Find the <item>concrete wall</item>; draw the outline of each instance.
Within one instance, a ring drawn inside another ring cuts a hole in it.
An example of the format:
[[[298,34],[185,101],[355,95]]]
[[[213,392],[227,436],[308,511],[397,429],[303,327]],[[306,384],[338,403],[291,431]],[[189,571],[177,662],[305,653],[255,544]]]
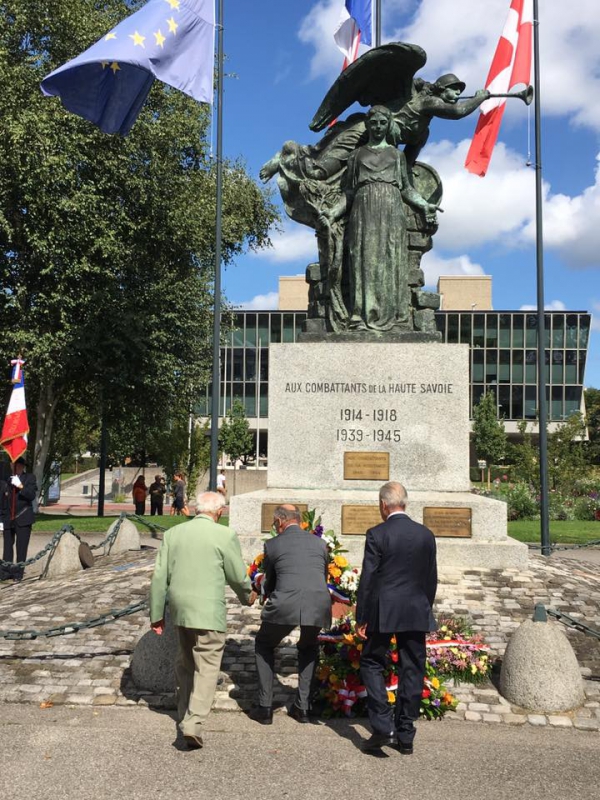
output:
[[[438,293],[443,296],[441,310],[445,311],[462,310],[472,311],[492,310],[492,276],[479,275],[477,276],[441,276],[438,281]]]

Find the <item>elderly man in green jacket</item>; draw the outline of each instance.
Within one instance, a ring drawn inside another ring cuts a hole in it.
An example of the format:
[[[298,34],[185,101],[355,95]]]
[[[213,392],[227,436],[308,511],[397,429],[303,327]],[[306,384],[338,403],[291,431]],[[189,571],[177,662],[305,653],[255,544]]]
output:
[[[159,636],[164,630],[165,604],[168,600],[172,620],[176,628],[179,646],[175,669],[178,692],[178,707],[179,727],[190,750],[202,747],[201,729],[213,703],[226,637],[226,617],[225,584],[230,586],[244,605],[252,605],[256,598],[250,583],[238,539],[234,531],[217,523],[225,505],[223,496],[213,491],[198,495],[195,519],[166,531],[157,558],[150,591],[150,607],[151,627]]]

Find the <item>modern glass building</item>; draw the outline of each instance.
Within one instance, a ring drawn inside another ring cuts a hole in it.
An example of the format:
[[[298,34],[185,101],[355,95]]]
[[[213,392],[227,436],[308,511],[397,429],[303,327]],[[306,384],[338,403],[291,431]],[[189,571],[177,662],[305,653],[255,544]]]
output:
[[[499,415],[504,417],[508,434],[518,434],[518,423],[523,420],[534,421],[537,417],[537,314],[529,311],[491,310],[491,278],[482,275],[469,284],[469,278],[446,279],[448,305],[457,306],[456,291],[460,296],[461,309],[449,308],[436,312],[436,322],[444,343],[464,343],[470,346],[471,417],[473,408],[488,389],[495,391]],[[288,310],[284,307],[273,311],[238,310],[235,315],[236,329],[229,334],[227,345],[221,349],[220,417],[225,416],[236,400],[242,401],[252,429],[257,431],[261,457],[267,454],[269,343],[295,342],[307,315],[305,311]],[[543,366],[547,393],[549,428],[553,428],[575,412],[583,410],[584,378],[592,315],[585,311],[548,311],[545,315],[545,357]],[[196,408],[199,416],[210,416],[211,387]],[[466,302],[474,298],[478,302]]]

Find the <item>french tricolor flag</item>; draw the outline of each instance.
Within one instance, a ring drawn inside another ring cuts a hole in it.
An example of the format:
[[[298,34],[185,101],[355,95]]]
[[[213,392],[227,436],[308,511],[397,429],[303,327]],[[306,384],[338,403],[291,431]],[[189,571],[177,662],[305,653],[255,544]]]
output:
[[[345,0],[345,7],[342,12],[340,22],[334,33],[334,40],[344,56],[344,63],[341,71],[358,58],[358,49],[360,43],[370,46],[372,41],[372,13],[371,0]]]
[[[27,436],[30,430],[28,421],[25,396],[23,361],[19,358],[11,361],[13,368],[12,380],[13,388],[4,422],[0,436],[0,445],[8,454],[13,463],[24,454],[27,448]]]

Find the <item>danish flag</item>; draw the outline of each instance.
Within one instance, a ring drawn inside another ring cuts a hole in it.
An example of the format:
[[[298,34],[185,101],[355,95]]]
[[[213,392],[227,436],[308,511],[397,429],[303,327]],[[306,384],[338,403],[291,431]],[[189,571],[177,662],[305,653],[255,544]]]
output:
[[[11,361],[13,369],[12,376],[13,387],[0,438],[0,445],[8,454],[13,463],[24,454],[27,448],[27,436],[29,432],[29,426],[26,407],[23,364],[25,363],[20,357]]]
[[[358,49],[361,42],[366,45],[371,46],[372,20],[371,0],[345,0],[345,6],[342,12],[340,21],[334,33],[334,40],[344,56],[343,70],[358,58]]]
[[[529,85],[531,76],[532,39],[533,25],[533,0],[512,0],[506,23],[495,53],[485,86],[492,94],[506,93],[516,85],[521,84]],[[465,163],[466,170],[482,177],[486,174],[497,138],[507,98],[490,98],[480,106],[481,113]]]

